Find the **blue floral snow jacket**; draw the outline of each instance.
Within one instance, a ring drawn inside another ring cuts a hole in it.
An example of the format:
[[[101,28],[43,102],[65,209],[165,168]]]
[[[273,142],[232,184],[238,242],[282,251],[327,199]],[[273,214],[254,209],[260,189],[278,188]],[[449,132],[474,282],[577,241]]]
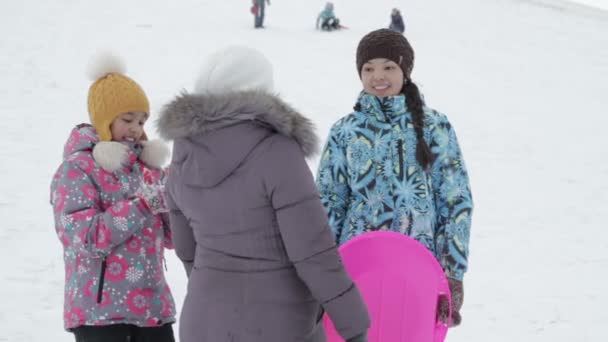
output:
[[[328,214],[331,228],[339,245],[366,231],[387,230],[401,232],[419,241],[434,254],[450,278],[461,280],[467,268],[468,246],[473,204],[467,172],[455,133],[446,116],[428,107],[424,107],[424,137],[436,159],[428,170],[423,169],[416,159],[417,139],[411,114],[407,108],[404,94],[381,99],[363,92],[358,99],[357,111],[345,116],[333,125],[321,157],[317,178],[317,183],[323,203]]]

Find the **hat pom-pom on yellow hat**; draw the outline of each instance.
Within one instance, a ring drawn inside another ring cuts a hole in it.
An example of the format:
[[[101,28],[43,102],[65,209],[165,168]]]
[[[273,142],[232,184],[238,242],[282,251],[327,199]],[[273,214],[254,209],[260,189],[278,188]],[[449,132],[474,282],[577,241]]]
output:
[[[87,67],[87,74],[93,82],[89,89],[88,98],[88,110],[91,123],[96,130],[101,141],[112,141],[112,136],[110,127],[115,118],[121,114],[129,112],[142,112],[149,113],[149,102],[145,93],[141,87],[133,80],[125,75],[126,71],[126,67],[123,60],[109,53],[100,53],[92,58]]]
[[[111,73],[122,74],[126,74],[126,65],[124,60],[108,52],[102,52],[93,56],[90,60],[87,66],[86,72],[89,79],[94,82],[103,77]]]

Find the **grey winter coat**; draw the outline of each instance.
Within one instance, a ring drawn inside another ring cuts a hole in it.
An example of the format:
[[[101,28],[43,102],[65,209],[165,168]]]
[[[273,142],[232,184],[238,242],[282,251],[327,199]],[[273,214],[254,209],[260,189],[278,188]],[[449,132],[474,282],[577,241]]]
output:
[[[201,95],[183,94],[165,107],[159,120],[159,133],[165,138],[174,140],[173,155],[167,187],[169,200],[171,226],[177,255],[184,263],[189,274],[188,290],[180,320],[180,338],[182,342],[318,342],[325,341],[325,334],[320,320],[324,310],[328,312],[340,334],[347,339],[366,331],[370,324],[367,310],[358,290],[344,270],[311,173],[304,158],[316,152],[318,140],[314,133],[311,122],[275,96],[260,92],[240,92],[224,95]]]

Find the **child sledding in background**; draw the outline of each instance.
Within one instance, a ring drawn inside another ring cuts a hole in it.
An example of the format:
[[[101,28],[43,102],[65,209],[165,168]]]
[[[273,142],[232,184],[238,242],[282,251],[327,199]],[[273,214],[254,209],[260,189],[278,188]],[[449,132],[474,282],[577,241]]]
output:
[[[51,182],[51,202],[54,214],[56,231],[63,246],[65,269],[64,328],[74,333],[77,342],[120,341],[174,342],[172,325],[175,321],[174,299],[164,278],[164,248],[172,248],[163,193],[164,173],[161,168],[169,153],[168,148],[159,141],[148,141],[143,127],[149,116],[149,102],[143,90],[136,82],[124,75],[124,65],[116,57],[100,55],[90,70],[94,83],[89,87],[88,104],[90,123],[77,125],[72,131],[64,147],[63,160]]]
[[[327,2],[324,9],[320,13],[317,18],[316,23],[316,28],[325,31],[331,31],[339,29],[344,28],[340,23],[340,21],[335,15],[334,10],[334,6],[332,2]]]
[[[451,325],[458,325],[461,320],[460,312],[463,302],[463,279],[468,263],[469,237],[473,205],[467,171],[454,129],[446,116],[427,106],[411,76],[414,63],[414,51],[404,35],[388,29],[381,29],[364,36],[358,46],[356,56],[357,71],[363,87],[352,113],[344,117],[333,125],[320,161],[317,180],[321,198],[329,217],[329,223],[338,243],[343,244],[354,237],[369,231],[386,230],[399,232],[414,238],[434,254],[447,275],[452,296],[453,315]],[[448,303],[443,300],[440,304],[440,319],[447,321]]]
[[[389,25],[389,29],[403,34],[405,30],[405,25],[402,16],[398,8],[393,8],[391,14],[391,21]]]

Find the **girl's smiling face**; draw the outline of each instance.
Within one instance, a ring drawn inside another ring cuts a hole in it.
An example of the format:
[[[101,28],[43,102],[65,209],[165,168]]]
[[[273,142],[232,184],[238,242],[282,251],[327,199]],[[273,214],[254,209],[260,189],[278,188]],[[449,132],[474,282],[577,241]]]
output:
[[[376,58],[368,61],[362,66],[361,75],[361,79],[365,92],[378,97],[394,96],[400,93],[404,84],[404,75],[399,65],[392,61],[384,58]]]
[[[112,123],[110,127],[113,141],[117,141],[122,142],[122,141],[139,142],[144,134],[143,127],[148,118],[148,114],[144,112],[127,112],[119,115]]]

